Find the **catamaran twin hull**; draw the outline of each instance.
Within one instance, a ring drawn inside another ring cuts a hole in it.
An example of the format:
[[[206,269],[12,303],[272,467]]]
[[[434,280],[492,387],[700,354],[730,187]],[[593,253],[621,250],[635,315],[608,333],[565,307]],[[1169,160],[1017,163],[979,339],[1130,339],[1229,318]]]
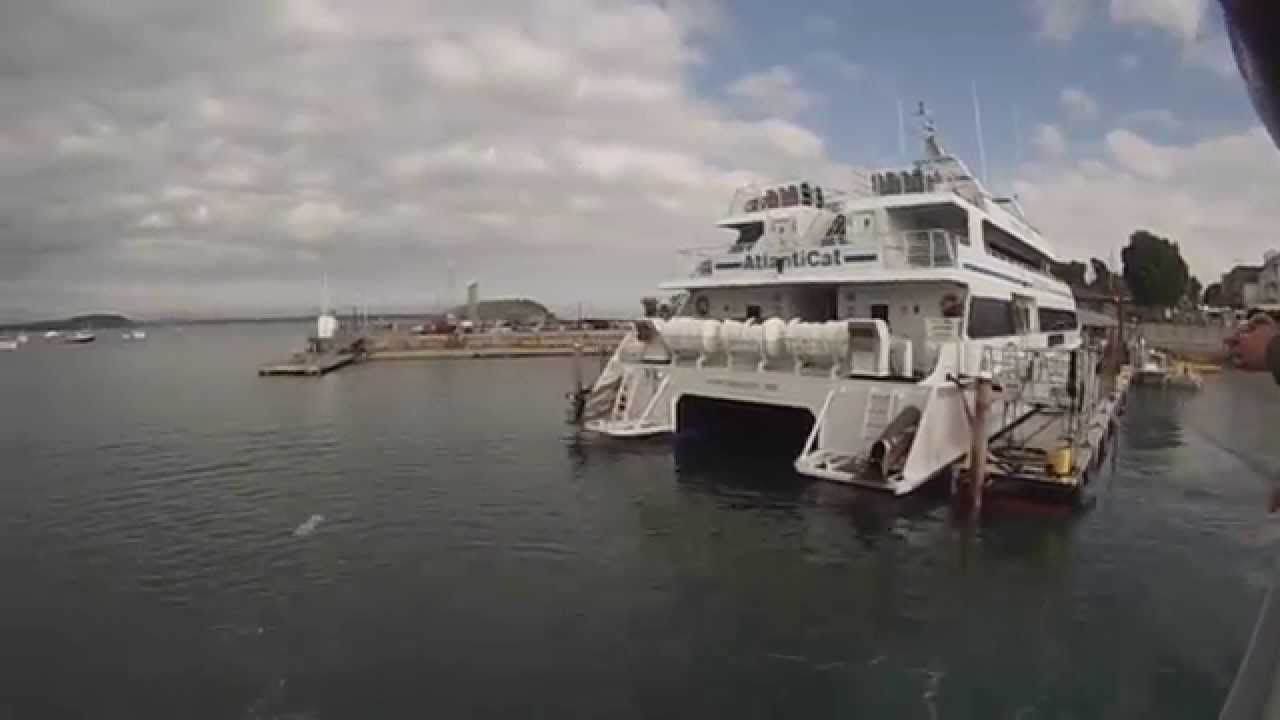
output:
[[[617,438],[633,438],[691,430],[681,425],[693,415],[683,411],[688,404],[714,400],[744,406],[796,409],[810,431],[801,446],[795,448],[794,469],[813,478],[883,489],[902,495],[913,491],[960,459],[969,450],[971,393],[966,393],[962,378],[985,368],[1005,380],[989,415],[987,433],[993,434],[1034,408],[1062,405],[1071,350],[997,352],[990,345],[956,342],[939,345],[936,366],[927,377],[896,375],[888,353],[880,353],[874,339],[888,339],[887,330],[879,319],[787,324],[782,339],[767,343],[764,325],[756,325],[758,343],[742,342],[718,354],[695,351],[685,335],[698,322],[707,331],[749,332],[753,324],[718,323],[719,329],[697,319],[685,324],[680,318],[672,321],[642,321],[640,331],[623,343],[587,397],[583,414],[586,429]],[[779,418],[778,435],[794,434],[795,412]],[[803,338],[787,343],[787,331]]]

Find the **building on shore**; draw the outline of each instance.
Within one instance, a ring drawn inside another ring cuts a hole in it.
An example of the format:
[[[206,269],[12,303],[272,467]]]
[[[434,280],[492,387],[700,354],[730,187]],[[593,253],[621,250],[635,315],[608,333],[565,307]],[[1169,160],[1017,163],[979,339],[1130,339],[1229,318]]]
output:
[[[1221,284],[1221,297],[1223,305],[1239,309],[1247,307],[1257,302],[1258,283],[1264,266],[1238,265],[1222,275]]]
[[[1250,305],[1259,304],[1266,304],[1271,305],[1280,304],[1280,251],[1270,250],[1264,256],[1264,261],[1257,278],[1256,294],[1254,300]]]

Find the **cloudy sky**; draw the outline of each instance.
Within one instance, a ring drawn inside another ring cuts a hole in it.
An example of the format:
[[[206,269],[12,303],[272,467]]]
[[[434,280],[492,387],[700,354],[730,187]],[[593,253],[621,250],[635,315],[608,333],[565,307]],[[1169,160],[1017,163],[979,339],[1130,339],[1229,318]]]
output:
[[[1064,257],[1111,256],[1134,228],[1147,227],[1176,239],[1202,279],[1278,244],[1280,155],[1258,126],[1229,55],[1217,5],[1207,0],[1003,0],[878,2],[715,0],[154,0],[22,0],[0,6],[0,319],[111,309],[142,316],[305,310],[319,302],[325,274],[336,302],[408,307],[437,303],[474,277],[486,295],[530,295],[562,309],[579,301],[602,311],[628,311],[676,268],[675,249],[719,240],[711,224],[737,186],[752,179],[809,176],[837,183],[855,167],[899,161],[897,102],[928,101],[950,146],[978,167],[971,86],[981,95],[990,183],[997,191],[1015,191]]]

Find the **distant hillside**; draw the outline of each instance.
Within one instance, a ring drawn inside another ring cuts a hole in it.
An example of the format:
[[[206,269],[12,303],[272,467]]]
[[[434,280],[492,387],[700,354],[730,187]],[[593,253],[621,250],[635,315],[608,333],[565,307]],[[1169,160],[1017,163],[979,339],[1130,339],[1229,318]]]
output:
[[[517,298],[519,299],[505,299],[483,300],[478,303],[478,312],[482,322],[504,321],[525,324],[534,324],[543,322],[555,316],[542,304],[530,299]],[[448,311],[463,319],[467,318],[467,305],[460,305]]]
[[[8,330],[54,330],[63,331],[87,328],[96,329],[105,329],[125,327],[132,327],[135,323],[130,319],[122,315],[105,313],[79,315],[61,320],[49,320],[3,326]]]

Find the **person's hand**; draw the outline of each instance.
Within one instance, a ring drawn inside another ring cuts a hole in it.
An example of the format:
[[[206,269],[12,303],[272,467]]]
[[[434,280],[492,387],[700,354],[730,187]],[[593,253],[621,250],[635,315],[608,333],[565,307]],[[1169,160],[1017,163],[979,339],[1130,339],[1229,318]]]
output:
[[[1261,370],[1268,369],[1266,356],[1268,345],[1278,332],[1275,322],[1265,313],[1259,313],[1250,320],[1249,326],[1238,335],[1234,347],[1235,351],[1239,358],[1241,367],[1252,370]]]

